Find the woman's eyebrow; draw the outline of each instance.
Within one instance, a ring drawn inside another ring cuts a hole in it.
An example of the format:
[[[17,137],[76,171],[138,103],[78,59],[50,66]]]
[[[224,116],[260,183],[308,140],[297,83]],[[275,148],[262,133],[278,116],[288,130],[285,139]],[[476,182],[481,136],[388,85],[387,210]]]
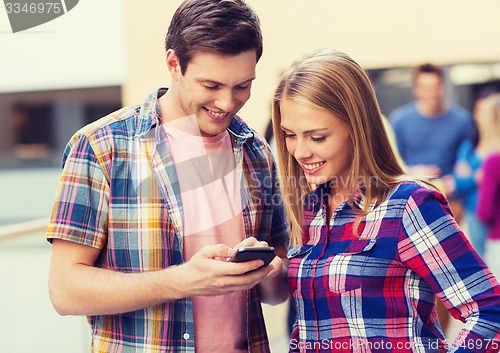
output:
[[[320,128],[308,130],[303,132],[303,134],[310,134],[320,132],[321,132],[329,129],[325,127],[326,128]],[[280,126],[282,130],[292,132],[292,131],[281,125],[282,126]]]

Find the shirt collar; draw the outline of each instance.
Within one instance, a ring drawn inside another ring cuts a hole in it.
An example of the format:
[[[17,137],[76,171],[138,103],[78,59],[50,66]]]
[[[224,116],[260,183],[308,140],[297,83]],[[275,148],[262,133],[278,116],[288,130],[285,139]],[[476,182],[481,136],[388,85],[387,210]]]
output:
[[[249,143],[252,144],[254,136],[254,134],[245,122],[238,116],[234,116],[228,128],[228,130],[232,138],[233,143],[240,147],[248,140]]]
[[[306,205],[312,205],[313,207],[317,204],[327,202],[330,193],[331,187],[331,182],[326,182],[326,183],[318,185],[317,188],[306,196]],[[363,190],[357,190],[353,195],[351,199],[352,200],[352,204],[355,208],[362,209],[365,207],[366,200],[363,194]],[[375,202],[372,202],[366,211],[370,212],[375,209]],[[344,207],[349,207],[348,202],[344,202]]]
[[[144,135],[155,126],[159,125],[160,121],[160,112],[159,99],[162,95],[166,93],[167,88],[159,88],[146,97],[142,103],[139,110],[139,114],[137,120],[136,131],[135,135],[140,136]]]

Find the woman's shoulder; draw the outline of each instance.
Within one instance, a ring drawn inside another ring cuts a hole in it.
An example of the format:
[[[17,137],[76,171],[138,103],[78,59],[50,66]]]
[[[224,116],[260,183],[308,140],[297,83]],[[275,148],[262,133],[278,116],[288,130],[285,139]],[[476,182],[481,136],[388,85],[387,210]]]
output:
[[[415,180],[408,180],[402,182],[395,187],[390,198],[393,199],[401,199],[408,200],[412,199],[416,201],[420,201],[425,199],[434,198],[440,201],[444,201],[446,202],[445,198],[441,192],[429,185],[421,181]]]

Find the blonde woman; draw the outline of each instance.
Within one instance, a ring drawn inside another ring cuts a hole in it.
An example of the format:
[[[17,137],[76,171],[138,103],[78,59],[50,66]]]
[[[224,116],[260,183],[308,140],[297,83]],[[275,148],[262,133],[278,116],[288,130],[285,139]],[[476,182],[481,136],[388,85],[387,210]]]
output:
[[[479,194],[477,210],[478,218],[490,227],[488,232],[486,246],[486,261],[497,276],[500,276],[500,260],[497,258],[500,250],[500,94],[495,94],[485,99],[480,111],[480,122],[479,127],[481,135],[488,141],[488,146],[489,154],[484,163],[482,179],[479,190]]]
[[[500,285],[474,250],[452,217],[447,201],[440,193],[418,182],[408,180],[393,153],[384,128],[379,108],[370,82],[363,69],[346,54],[326,49],[308,54],[294,63],[284,74],[276,92],[273,107],[273,119],[286,207],[292,224],[289,276],[289,285],[297,311],[297,319],[290,343],[290,352],[444,352],[448,350],[460,352],[498,351],[500,334]],[[454,343],[446,341],[438,321],[435,308],[435,296],[441,299],[454,317],[466,323]]]

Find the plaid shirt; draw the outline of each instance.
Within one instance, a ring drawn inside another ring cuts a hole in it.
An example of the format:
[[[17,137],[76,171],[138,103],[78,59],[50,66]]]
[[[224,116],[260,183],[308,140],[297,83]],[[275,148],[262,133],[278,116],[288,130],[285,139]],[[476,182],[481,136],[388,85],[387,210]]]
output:
[[[299,249],[290,249],[289,285],[296,305],[298,318],[290,344],[291,352],[444,352],[448,350],[458,352],[497,352],[499,348],[500,330],[500,286],[490,271],[468,242],[452,217],[445,198],[441,194],[413,182],[404,182],[393,191],[387,200],[364,217],[358,229],[358,236],[351,234],[356,212],[345,202],[335,210],[329,228],[325,224],[325,202],[329,193],[329,183],[320,186],[306,198],[304,233],[304,245]],[[437,318],[434,304],[436,295],[441,299],[454,317],[466,323],[454,343],[445,340]],[[362,207],[360,193],[354,196],[354,207]]]
[[[183,225],[181,197],[173,159],[168,146],[166,132],[161,128],[158,99],[166,90],[161,89],[152,93],[141,105],[121,109],[85,127],[74,136],[66,148],[63,161],[63,172],[47,235],[47,239],[58,238],[101,249],[103,250],[95,266],[121,272],[138,272],[158,270],[183,263]],[[188,298],[128,313],[88,317],[92,328],[92,352],[194,352],[194,341],[192,303]],[[241,192],[251,197],[242,211],[246,236],[253,236],[274,246],[286,246],[287,226],[277,183],[275,167],[267,144],[236,116],[229,126],[236,162],[242,166],[248,189]],[[247,292],[247,332],[249,352],[269,352],[268,341],[257,286]]]

